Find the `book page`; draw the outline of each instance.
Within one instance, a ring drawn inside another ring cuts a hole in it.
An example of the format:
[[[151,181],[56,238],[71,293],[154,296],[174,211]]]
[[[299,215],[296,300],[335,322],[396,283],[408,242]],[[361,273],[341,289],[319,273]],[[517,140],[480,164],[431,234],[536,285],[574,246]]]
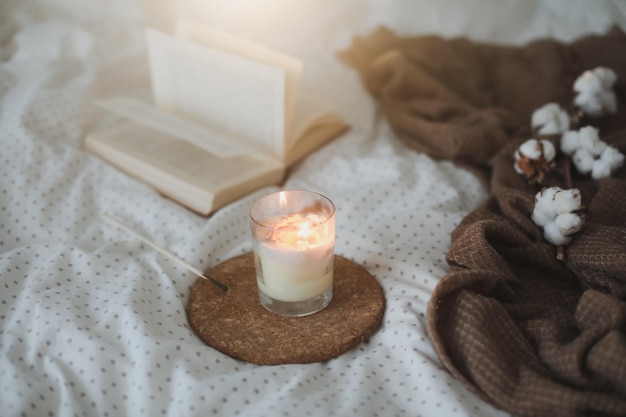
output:
[[[190,118],[196,122],[204,123],[226,136],[233,136],[239,141],[282,160],[286,151],[285,140],[285,70],[227,53],[188,42],[148,28],[147,33],[148,50],[154,98],[159,107]]]
[[[171,198],[205,215],[212,209],[257,188],[279,180],[285,168],[274,159],[260,154],[241,155],[228,158],[219,158],[165,132],[126,120],[121,120],[110,128],[93,132],[88,135],[85,142],[85,149],[98,155],[124,171],[144,181]]]
[[[236,54],[264,64],[285,69],[285,132],[292,132],[294,115],[298,98],[299,84],[303,66],[302,62],[288,55],[229,33],[185,19],[179,19],[176,24],[175,36],[195,42],[209,47]],[[287,133],[288,148],[292,145],[295,138]]]
[[[158,109],[135,98],[117,96],[96,101],[97,105],[139,123],[161,130],[184,140],[221,158],[226,158],[251,152],[251,150],[239,143],[213,131],[208,127],[193,123],[175,115]]]
[[[299,96],[296,108],[292,135],[297,139],[291,145],[286,159],[284,161],[286,165],[290,165],[301,159],[307,155],[343,133],[349,128],[344,119],[329,105],[320,101],[303,96]]]
[[[301,136],[303,132],[314,124],[316,120],[333,113],[333,112],[330,106],[306,96],[299,96],[296,105],[294,115],[294,123],[293,123],[291,135],[297,138]]]

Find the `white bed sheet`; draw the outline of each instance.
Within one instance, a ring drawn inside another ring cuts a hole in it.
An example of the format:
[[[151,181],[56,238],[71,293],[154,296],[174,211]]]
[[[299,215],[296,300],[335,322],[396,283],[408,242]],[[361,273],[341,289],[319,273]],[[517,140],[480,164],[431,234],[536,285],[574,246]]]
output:
[[[526,1],[326,0],[157,1],[5,0],[0,8],[0,416],[156,416],[293,416],[503,416],[443,371],[425,332],[425,309],[432,290],[447,269],[444,259],[450,233],[466,213],[486,198],[488,192],[469,172],[410,150],[394,137],[354,71],[337,61],[333,53],[348,46],[353,35],[366,34],[381,24],[401,34],[438,34],[515,45],[545,36],[567,41],[587,33],[602,33],[614,22],[626,28],[626,3],[622,1]],[[188,325],[184,308],[195,276],[122,231],[103,223],[97,213],[104,210],[203,270],[251,249],[247,211],[254,200],[277,187],[262,189],[203,219],[81,150],[83,136],[106,118],[90,104],[95,97],[133,88],[147,79],[142,29],[146,23],[168,29],[176,16],[193,18],[251,38],[301,58],[305,62],[304,86],[336,105],[353,127],[348,133],[294,167],[284,188],[315,189],[331,198],[338,208],[336,252],[365,266],[383,286],[387,303],[382,325],[369,341],[327,363],[262,367],[232,359],[203,344]]]

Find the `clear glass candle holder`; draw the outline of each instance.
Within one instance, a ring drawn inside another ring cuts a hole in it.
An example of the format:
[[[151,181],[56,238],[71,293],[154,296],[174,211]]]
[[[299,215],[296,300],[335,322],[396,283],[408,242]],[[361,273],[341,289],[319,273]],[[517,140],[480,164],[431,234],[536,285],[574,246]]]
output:
[[[297,190],[277,192],[263,197],[254,203],[250,213],[256,274],[260,302],[265,308],[274,313],[287,316],[307,316],[323,309],[331,302],[333,291],[333,272],[335,229],[335,206],[329,199],[319,193]]]

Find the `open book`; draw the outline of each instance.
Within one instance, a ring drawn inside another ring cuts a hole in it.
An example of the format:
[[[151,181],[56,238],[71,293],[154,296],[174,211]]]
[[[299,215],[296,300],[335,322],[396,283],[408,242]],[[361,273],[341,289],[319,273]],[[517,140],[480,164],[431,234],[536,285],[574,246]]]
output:
[[[84,143],[84,148],[131,175],[149,184],[166,196],[201,214],[207,215],[226,204],[260,187],[282,182],[287,167],[347,130],[347,125],[339,115],[318,102],[308,99],[298,92],[302,63],[291,57],[241,38],[185,20],[178,22],[174,36],[150,29],[146,32],[153,101],[131,96],[116,96],[99,100],[97,104],[120,116],[110,128],[89,132]]]

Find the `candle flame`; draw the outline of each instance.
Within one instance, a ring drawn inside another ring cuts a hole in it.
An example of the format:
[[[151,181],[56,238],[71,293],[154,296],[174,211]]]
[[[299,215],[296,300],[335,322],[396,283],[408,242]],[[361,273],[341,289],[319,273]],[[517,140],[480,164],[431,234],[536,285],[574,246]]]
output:
[[[308,237],[310,233],[309,224],[308,222],[305,222],[301,224],[300,229],[297,233],[297,236],[300,238],[304,238]]]
[[[284,208],[285,207],[287,203],[286,194],[283,190],[279,194],[279,202],[280,208]]]

